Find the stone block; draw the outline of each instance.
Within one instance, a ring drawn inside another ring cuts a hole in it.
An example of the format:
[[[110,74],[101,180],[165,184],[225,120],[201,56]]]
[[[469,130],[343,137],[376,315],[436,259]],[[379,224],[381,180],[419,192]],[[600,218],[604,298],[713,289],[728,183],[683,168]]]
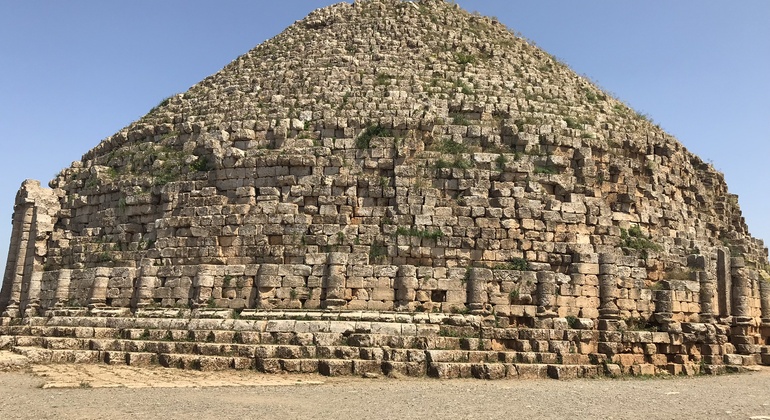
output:
[[[471,367],[471,373],[474,378],[480,379],[493,380],[505,378],[507,374],[505,365],[499,363],[489,364],[483,363],[485,364],[473,364]]]
[[[548,365],[542,364],[514,364],[517,372],[517,377],[523,379],[544,379],[548,378]]]
[[[581,376],[582,371],[581,366],[575,365],[547,365],[547,374],[549,378],[561,380],[570,379],[575,379]]]

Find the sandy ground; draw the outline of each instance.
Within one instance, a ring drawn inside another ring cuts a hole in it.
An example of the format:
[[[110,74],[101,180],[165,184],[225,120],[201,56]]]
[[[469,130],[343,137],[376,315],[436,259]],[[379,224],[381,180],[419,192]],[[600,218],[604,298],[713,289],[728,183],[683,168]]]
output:
[[[253,372],[202,372],[160,368],[140,369],[123,366],[89,365],[25,365],[24,360],[0,355],[0,397],[0,419],[79,419],[92,418],[115,419],[159,418],[168,419],[212,418],[227,419],[418,419],[444,418],[452,419],[558,418],[647,419],[718,418],[770,419],[770,368],[762,368],[752,373],[711,377],[646,379],[642,378],[559,381],[551,380],[503,380],[499,381],[373,378],[329,378],[312,375],[266,375]]]

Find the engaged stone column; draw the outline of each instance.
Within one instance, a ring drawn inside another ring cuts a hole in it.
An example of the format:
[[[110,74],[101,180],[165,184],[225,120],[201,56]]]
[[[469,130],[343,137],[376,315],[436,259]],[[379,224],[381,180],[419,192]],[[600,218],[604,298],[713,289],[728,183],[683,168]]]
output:
[[[394,286],[396,293],[396,305],[397,309],[406,310],[410,310],[410,304],[415,303],[416,293],[416,289],[418,284],[416,274],[416,267],[412,265],[403,265],[398,268],[397,275],[394,282]]]
[[[731,271],[733,299],[732,300],[732,314],[734,318],[734,323],[738,325],[751,323],[751,308],[750,304],[751,290],[750,278],[746,272],[745,263],[743,257],[736,257],[731,259]]]
[[[760,283],[760,293],[761,315],[761,320],[762,326],[766,327],[770,326],[770,283],[762,278],[759,283]]]
[[[279,265],[275,264],[261,264],[258,269],[256,277],[257,295],[255,300],[257,308],[262,309],[272,309],[274,305],[269,301],[275,299],[275,289],[280,288],[282,284],[282,280],[279,274]],[[213,285],[213,278],[212,280],[212,287]]]
[[[719,305],[718,312],[720,317],[728,317],[732,315],[732,282],[730,262],[729,250],[723,249],[717,249],[717,285]]]
[[[555,273],[547,271],[541,271],[537,273],[538,284],[537,282],[538,304],[537,313],[538,317],[549,318],[555,317],[558,315],[555,311],[557,290]]]
[[[208,305],[213,302],[213,290],[215,277],[217,273],[217,266],[209,265],[200,265],[198,268],[198,272],[193,280],[194,294],[195,298],[193,306],[197,308],[210,306]]]
[[[348,256],[346,253],[330,252],[327,261],[327,269],[323,280],[322,301],[322,307],[329,309],[340,309],[344,307],[347,302],[345,298]]]
[[[54,307],[59,307],[68,306],[69,302],[69,291],[71,279],[71,269],[61,269],[58,273],[57,284],[55,294],[55,302]]]
[[[714,303],[716,292],[716,281],[705,271],[700,271],[697,273],[700,284],[700,302],[701,306],[700,317],[701,322],[706,323],[711,323],[715,322],[715,308]]]
[[[92,308],[104,307],[106,304],[107,291],[111,269],[106,267],[98,267],[95,272],[87,307]]]
[[[40,187],[40,181],[24,180],[17,194],[14,207],[13,228],[6,269],[0,294],[0,309],[4,309],[4,315],[18,317],[21,310],[29,306],[31,313],[36,313],[39,302],[44,258],[47,254],[47,242],[53,229],[60,207],[58,194],[62,191]]]
[[[21,190],[17,196],[17,205],[14,211],[13,237],[11,246],[15,245],[16,249],[9,250],[9,258],[8,262],[9,266],[6,271],[6,275],[4,279],[2,293],[3,303],[5,307],[3,315],[13,317],[20,317],[19,308],[21,301],[22,287],[26,262],[29,252],[29,239],[33,215],[33,209],[31,204],[27,203],[21,205],[18,203]]]
[[[134,288],[133,301],[133,308],[143,308],[153,303],[154,291],[159,285],[159,282],[157,276],[158,268],[153,266],[151,260],[142,260],[137,282]]]
[[[670,290],[658,290],[654,292],[655,311],[653,315],[655,320],[664,330],[668,330],[670,325],[673,323],[673,292]]]
[[[616,255],[611,253],[602,253],[599,257],[599,268],[600,272],[599,279],[600,284],[599,291],[600,296],[599,318],[607,320],[614,320],[619,319],[619,309],[616,301],[618,297],[618,290],[616,277],[617,273],[617,262]]]
[[[487,286],[493,279],[493,275],[492,270],[485,268],[473,268],[470,273],[466,287],[467,287],[467,299],[468,309],[472,312],[481,312],[485,311],[489,300],[487,290]]]
[[[22,301],[24,305],[24,316],[38,316],[40,313],[40,295],[42,282],[43,272],[35,270],[30,275],[30,279],[26,286],[26,291],[25,296]]]
[[[713,276],[709,274],[707,265],[708,261],[706,257],[699,255],[693,258],[691,266],[696,270],[696,274],[699,281],[700,287],[699,299],[700,303],[700,321],[704,323],[712,323],[715,321],[716,309],[714,303],[716,295],[716,280]]]

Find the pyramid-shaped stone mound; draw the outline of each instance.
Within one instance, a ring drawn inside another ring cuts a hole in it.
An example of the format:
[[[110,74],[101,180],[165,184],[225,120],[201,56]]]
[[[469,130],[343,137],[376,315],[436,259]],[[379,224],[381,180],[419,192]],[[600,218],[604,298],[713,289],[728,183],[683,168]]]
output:
[[[681,323],[716,325],[734,341],[745,354],[757,353],[770,332],[759,327],[770,314],[766,248],[750,236],[734,195],[729,194],[722,175],[656,126],[493,19],[472,15],[444,1],[370,0],[319,9],[184,93],[168,98],[139,121],[107,138],[51,181],[49,190],[27,180],[17,196],[13,236],[0,299],[0,307],[9,317],[36,316],[64,307],[141,309],[145,308],[322,309],[475,314],[494,320],[496,326],[553,328],[563,318],[589,329],[638,324],[681,333]]]

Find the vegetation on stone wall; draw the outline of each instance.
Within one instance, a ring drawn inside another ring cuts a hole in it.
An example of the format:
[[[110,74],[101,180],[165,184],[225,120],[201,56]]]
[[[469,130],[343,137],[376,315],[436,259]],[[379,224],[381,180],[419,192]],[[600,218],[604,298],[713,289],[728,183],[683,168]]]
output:
[[[651,237],[645,236],[638,225],[633,225],[627,229],[621,229],[621,233],[622,247],[640,251],[640,255],[645,259],[647,258],[650,251],[661,251],[662,247],[651,240]]]

